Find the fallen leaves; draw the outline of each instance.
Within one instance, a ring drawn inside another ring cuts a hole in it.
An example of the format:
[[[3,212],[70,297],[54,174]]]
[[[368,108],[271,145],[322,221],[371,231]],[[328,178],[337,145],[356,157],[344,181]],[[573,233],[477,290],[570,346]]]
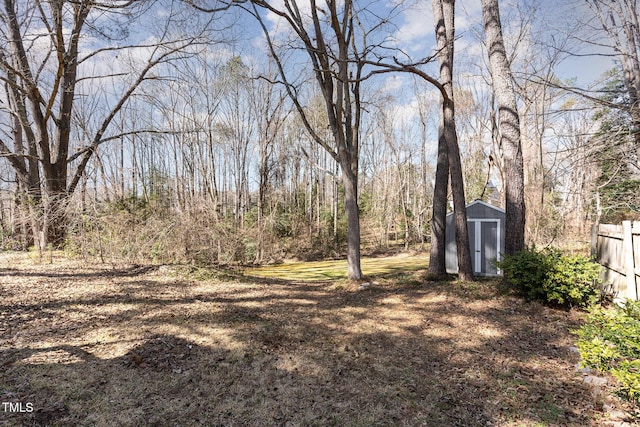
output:
[[[404,286],[389,278],[361,292],[352,287],[323,283],[262,280],[238,281],[199,280],[179,275],[175,270],[141,266],[116,267],[87,265],[57,258],[53,264],[18,263],[13,268],[0,268],[0,366],[2,399],[35,402],[33,414],[0,414],[0,424],[105,425],[335,425],[478,426],[599,425],[606,416],[601,395],[596,396],[574,368],[578,355],[570,350],[574,339],[567,331],[579,324],[580,314],[550,309],[496,293],[490,281],[472,285],[423,281]],[[606,401],[614,411],[618,401]]]

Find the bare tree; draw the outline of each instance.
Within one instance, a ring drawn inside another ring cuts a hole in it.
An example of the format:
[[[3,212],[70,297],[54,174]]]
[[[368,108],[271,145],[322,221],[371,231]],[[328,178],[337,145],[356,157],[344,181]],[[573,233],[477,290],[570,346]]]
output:
[[[312,139],[326,150],[340,165],[345,196],[345,209],[347,216],[348,238],[348,274],[351,279],[360,279],[362,275],[360,264],[360,227],[358,201],[358,178],[361,122],[363,113],[361,88],[364,81],[377,74],[393,72],[406,72],[415,74],[437,87],[445,99],[449,99],[445,89],[437,80],[420,70],[418,66],[431,61],[433,56],[409,63],[401,63],[394,54],[400,50],[384,45],[384,37],[382,42],[371,42],[390,21],[369,10],[367,5],[359,9],[353,0],[341,2],[330,0],[323,6],[312,0],[304,10],[296,0],[285,1],[281,7],[264,0],[254,0],[252,11],[263,29],[272,56],[277,63],[281,79],[303,122]],[[266,9],[287,24],[294,34],[311,63],[314,76],[323,96],[333,139],[331,143],[322,138],[306,117],[305,109],[299,88],[293,84],[266,25],[257,8]],[[372,23],[367,29],[364,23]]]
[[[448,169],[451,180],[451,184],[454,207],[454,218],[459,276],[462,280],[473,280],[473,269],[471,260],[467,222],[464,184],[455,121],[455,114],[453,80],[454,41],[455,37],[454,16],[455,0],[433,0],[433,11],[435,24],[438,58],[440,66],[440,82],[444,88],[447,96],[442,97],[441,115],[438,134],[439,143],[438,154],[438,169],[445,167],[444,161],[440,159],[440,154],[446,150],[442,146],[446,147]],[[446,193],[446,181],[436,172],[436,184],[434,189],[434,198],[432,234],[432,245],[435,239],[436,245],[432,246],[431,260],[438,263],[432,273],[440,273],[443,254],[438,253],[444,247],[444,229],[443,206],[446,214],[446,197],[442,200],[440,193]],[[438,191],[438,199],[435,195]]]
[[[444,115],[442,110],[440,115],[437,159],[433,192],[432,218],[431,225],[431,239],[429,269],[429,273],[437,276],[446,274],[445,257],[445,222],[447,211],[448,192],[449,182],[449,164],[447,144],[443,133],[439,131],[444,129]]]
[[[222,68],[222,75],[224,86],[218,121],[216,125],[217,133],[222,140],[224,147],[229,150],[231,165],[231,175],[233,179],[233,191],[234,204],[233,209],[237,226],[243,227],[244,214],[248,207],[248,177],[251,146],[255,139],[256,121],[258,116],[255,103],[251,102],[251,97],[255,94],[256,88],[255,81],[251,77],[249,68],[244,64],[239,56],[233,56]]]
[[[620,103],[619,107],[626,110],[631,118],[631,131],[634,137],[637,167],[640,171],[640,21],[637,0],[617,0],[611,1],[591,0],[587,2],[601,26],[603,33],[612,40],[610,47],[618,57],[622,66],[624,83],[628,98],[626,102]],[[597,43],[602,44],[600,39]]]
[[[253,12],[263,29],[273,58],[277,63],[281,78],[307,130],[315,142],[322,146],[341,166],[348,228],[348,278],[356,280],[363,278],[360,263],[360,225],[358,201],[358,181],[360,138],[359,130],[362,114],[361,86],[367,45],[361,46],[356,38],[357,24],[357,11],[352,0],[341,2],[330,0],[324,7],[311,0],[309,11],[302,10],[297,1],[287,1],[280,8],[267,1],[254,1]],[[283,20],[296,35],[312,64],[315,79],[322,93],[333,139],[332,143],[325,140],[311,124],[308,119],[297,88],[292,84],[281,58],[278,54],[271,36],[256,6],[268,10]],[[358,35],[366,41],[368,33]]]
[[[500,19],[498,0],[482,0],[483,19],[485,34],[485,42],[488,52],[493,88],[498,111],[498,127],[500,144],[502,149],[505,184],[505,209],[506,213],[505,230],[505,254],[514,254],[523,249],[525,244],[524,232],[525,228],[525,209],[524,186],[523,157],[520,136],[520,122],[512,75],[502,34],[502,25]]]
[[[119,139],[121,135],[111,135],[107,133],[119,112],[144,81],[157,78],[150,71],[185,52],[201,39],[202,33],[195,36],[172,36],[169,23],[180,11],[171,8],[167,21],[162,25],[156,42],[127,44],[125,39],[107,29],[99,30],[105,19],[113,19],[114,28],[128,25],[149,7],[145,2],[123,1],[98,2],[89,0],[72,1],[62,0],[49,2],[4,0],[0,14],[0,33],[4,47],[0,53],[0,77],[8,87],[12,101],[6,113],[11,117],[14,127],[11,140],[0,138],[0,156],[6,157],[17,175],[22,187],[27,189],[31,202],[41,213],[38,217],[39,245],[63,243],[66,230],[64,206],[80,182],[89,162],[103,143]],[[135,50],[146,53],[146,59],[132,70],[131,77],[118,93],[110,94],[111,103],[101,119],[97,117],[94,132],[72,153],[74,106],[79,97],[78,88],[87,83],[112,82],[129,74],[125,71],[96,72],[95,60],[113,61],[119,54],[125,55]],[[85,42],[84,36],[89,30],[107,37],[107,44],[96,48]],[[42,188],[36,189],[35,174],[36,167],[40,169],[43,181]]]
[[[268,211],[268,199],[270,195],[272,185],[271,181],[276,142],[285,124],[287,114],[284,110],[284,103],[286,95],[267,82],[261,81],[256,84],[256,95],[252,100],[258,113],[257,122],[258,152],[259,156],[258,165],[258,247],[256,255],[256,261],[262,261],[264,253],[265,217]]]

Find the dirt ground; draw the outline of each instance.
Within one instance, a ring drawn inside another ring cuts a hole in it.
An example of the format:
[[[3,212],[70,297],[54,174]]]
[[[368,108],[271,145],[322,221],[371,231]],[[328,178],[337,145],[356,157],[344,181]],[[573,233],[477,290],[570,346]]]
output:
[[[123,266],[97,265],[56,257],[38,263],[24,255],[0,254],[0,425],[5,426],[541,426],[576,426],[629,425],[628,409],[611,394],[611,381],[601,388],[584,381],[586,374],[575,370],[578,359],[570,330],[578,326],[582,314],[551,309],[498,293],[494,282],[461,283],[424,281],[420,273],[375,278],[377,283],[364,291],[349,282],[300,282],[224,275],[218,272],[163,266]]]

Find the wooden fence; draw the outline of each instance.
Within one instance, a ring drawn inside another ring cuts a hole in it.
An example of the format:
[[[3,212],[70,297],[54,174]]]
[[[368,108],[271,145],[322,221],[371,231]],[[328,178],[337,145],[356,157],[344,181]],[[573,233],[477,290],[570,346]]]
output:
[[[626,299],[639,300],[640,272],[640,222],[623,221],[622,225],[602,224],[592,227],[591,250],[592,254],[598,263],[605,267],[601,277],[606,290],[611,291],[617,301]]]

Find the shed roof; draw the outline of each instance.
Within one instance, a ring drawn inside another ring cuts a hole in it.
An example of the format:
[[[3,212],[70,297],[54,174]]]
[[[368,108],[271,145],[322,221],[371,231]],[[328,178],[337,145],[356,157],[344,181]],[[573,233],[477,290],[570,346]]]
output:
[[[504,214],[505,210],[496,206],[490,204],[479,199],[477,199],[473,201],[466,205],[466,209],[468,209],[473,206],[478,204],[497,211]],[[447,214],[447,216],[451,216],[455,212],[451,212]]]

